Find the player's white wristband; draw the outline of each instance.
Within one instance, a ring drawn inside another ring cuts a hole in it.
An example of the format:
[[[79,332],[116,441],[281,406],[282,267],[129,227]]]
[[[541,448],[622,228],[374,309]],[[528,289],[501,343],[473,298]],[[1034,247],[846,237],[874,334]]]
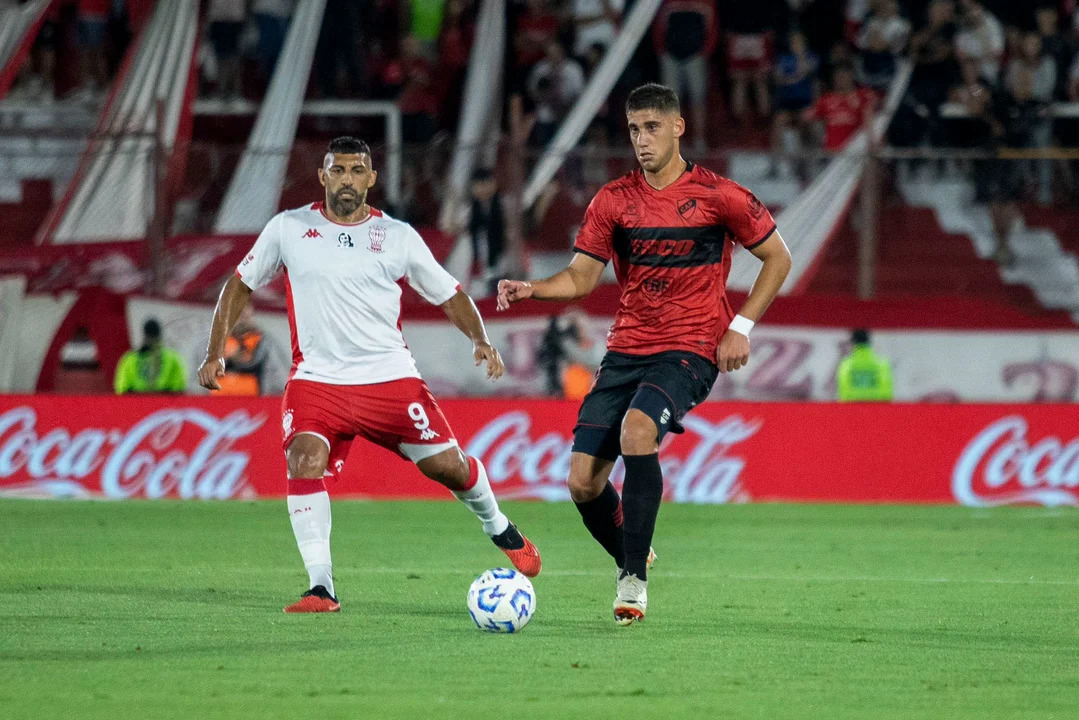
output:
[[[755,324],[753,321],[739,314],[734,317],[730,323],[728,329],[748,337]]]

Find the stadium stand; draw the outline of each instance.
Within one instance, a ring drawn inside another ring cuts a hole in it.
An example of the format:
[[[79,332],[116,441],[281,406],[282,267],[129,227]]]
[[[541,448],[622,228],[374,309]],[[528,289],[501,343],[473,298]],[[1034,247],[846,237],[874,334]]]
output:
[[[632,168],[619,123],[619,105],[629,86],[660,77],[660,55],[671,52],[659,34],[671,25],[708,30],[707,12],[675,17],[663,3],[636,2],[619,11],[622,32],[597,44],[579,43],[570,2],[450,2],[434,26],[412,17],[409,2],[351,3],[307,0],[295,4],[290,21],[256,16],[225,3],[129,3],[130,48],[118,61],[109,94],[84,93],[83,78],[54,66],[47,102],[35,100],[40,31],[59,29],[61,65],[79,68],[81,47],[68,41],[77,18],[70,2],[26,3],[19,11],[19,28],[2,36],[11,91],[0,108],[0,243],[0,271],[24,276],[28,294],[100,287],[123,294],[146,292],[179,301],[207,302],[268,215],[312,200],[312,161],[327,138],[347,130],[369,138],[382,171],[375,202],[419,227],[435,254],[481,298],[498,273],[518,269],[537,275],[561,267],[588,198],[603,182]],[[686,155],[751,187],[776,215],[797,261],[785,295],[900,301],[914,294],[965,299],[1056,324],[1079,316],[1079,271],[1069,202],[1076,196],[1075,159],[1065,150],[1076,138],[1075,13],[1066,3],[1051,13],[1044,4],[1000,18],[1002,48],[976,46],[961,30],[976,20],[993,29],[994,4],[934,2],[762,3],[759,17],[723,1],[715,4],[718,37],[702,46],[710,49],[704,132],[692,136]],[[759,97],[753,83],[736,90],[731,68],[789,62],[789,38],[798,31],[805,39],[816,98],[835,68],[853,67],[859,80],[882,91],[878,111],[869,126],[856,122],[843,147],[824,148],[812,111],[772,127],[778,95]],[[468,232],[469,194],[475,169],[493,169],[508,245],[497,267],[484,267]],[[536,143],[537,111],[550,100],[532,82],[553,46],[583,77],[582,93],[560,107],[554,142]],[[1000,154],[1001,141],[973,142],[990,113],[1015,111],[1015,84],[1029,75],[1041,91],[1015,160]],[[1001,238],[998,203],[986,202],[974,171],[988,162],[1019,190],[1005,240]],[[731,288],[746,292],[755,266],[746,253],[737,253]],[[69,254],[32,245],[94,239],[95,247]],[[283,308],[284,287],[271,285],[256,296],[264,308]],[[251,32],[261,21],[284,31],[280,48]],[[749,50],[760,24],[767,25],[759,58]],[[406,292],[405,311],[423,316],[422,302]],[[995,99],[989,106],[976,105],[982,87]],[[327,50],[346,36],[353,40],[343,52]],[[965,67],[976,75],[964,86]]]

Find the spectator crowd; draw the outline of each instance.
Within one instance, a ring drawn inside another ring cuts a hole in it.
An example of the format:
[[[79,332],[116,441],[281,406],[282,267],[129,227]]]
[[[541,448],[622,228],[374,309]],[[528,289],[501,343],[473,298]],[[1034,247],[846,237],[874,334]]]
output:
[[[722,144],[757,144],[773,151],[773,173],[810,170],[786,162],[813,149],[839,150],[873,113],[906,58],[914,65],[908,91],[889,130],[888,142],[899,147],[960,147],[992,151],[1003,146],[1033,150],[1079,144],[1078,121],[1054,118],[1053,103],[1079,102],[1079,14],[1072,0],[663,0],[651,27],[582,140],[580,156],[566,164],[564,177],[575,201],[584,201],[607,174],[604,165],[590,160],[624,135],[621,107],[630,88],[655,79],[678,89],[688,123],[687,147],[698,155]],[[309,98],[390,99],[402,108],[404,141],[419,148],[450,135],[460,113],[461,93],[477,23],[480,0],[327,0],[308,89]],[[635,0],[507,0],[507,42],[503,81],[507,107],[520,108],[527,120],[526,143],[537,153],[549,143],[613,43]],[[13,95],[44,100],[100,100],[133,37],[153,7],[153,0],[58,0],[52,4]],[[201,0],[200,79],[202,95],[229,101],[262,97],[283,48],[297,0]],[[1014,217],[1014,199],[1029,191],[1043,204],[1053,201],[1053,174],[1069,167],[1045,159],[976,165],[979,198],[991,204],[1001,229]],[[495,244],[481,253],[490,260],[502,256],[500,231],[483,235]],[[495,187],[504,178],[483,166],[477,188]],[[997,259],[1009,263],[1011,254],[1003,241]],[[437,166],[431,153],[417,161]],[[488,197],[476,207],[496,207]]]
[[[100,102],[119,68],[128,46],[153,9],[153,0],[55,0],[48,5],[27,59],[10,94],[16,99],[49,104],[58,99],[74,102]],[[0,9],[26,4],[30,0],[0,0]]]
[[[890,139],[898,145],[955,144],[966,136],[940,120],[940,106],[950,102],[964,104],[976,83],[993,96],[1024,97],[1026,85],[1033,103],[1079,101],[1079,15],[1072,0],[663,0],[648,37],[642,42],[588,136],[590,143],[604,143],[622,134],[619,107],[629,87],[654,79],[677,88],[685,105],[691,142],[698,152],[725,140],[733,129],[772,125],[771,142],[778,152],[790,145],[790,130],[830,149],[845,133],[829,128],[829,108],[843,110],[839,125],[865,113],[863,87],[881,97],[905,56],[912,58],[915,67],[909,95]],[[396,99],[404,112],[406,141],[422,143],[455,126],[480,0],[327,0],[308,95],[315,97]],[[528,142],[544,147],[613,42],[633,0],[508,0],[506,94],[519,96],[534,121]],[[31,98],[99,99],[132,38],[153,8],[153,0],[58,0],[52,3],[15,92]],[[226,99],[261,97],[282,51],[296,0],[202,0],[201,78],[203,94]],[[1042,147],[1053,139],[1043,122],[1027,140]],[[828,91],[838,91],[847,102],[823,101]],[[858,88],[846,89],[849,70]],[[826,126],[812,140],[814,123]],[[26,0],[0,0],[10,6]]]

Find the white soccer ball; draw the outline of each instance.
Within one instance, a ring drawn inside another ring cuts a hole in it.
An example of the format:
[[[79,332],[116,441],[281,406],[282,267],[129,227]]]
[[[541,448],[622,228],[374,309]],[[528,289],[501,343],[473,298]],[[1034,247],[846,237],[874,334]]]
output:
[[[467,597],[468,610],[477,627],[487,632],[508,633],[516,633],[527,624],[536,610],[536,596],[533,586],[527,577],[513,569],[496,568],[484,572],[470,586]]]

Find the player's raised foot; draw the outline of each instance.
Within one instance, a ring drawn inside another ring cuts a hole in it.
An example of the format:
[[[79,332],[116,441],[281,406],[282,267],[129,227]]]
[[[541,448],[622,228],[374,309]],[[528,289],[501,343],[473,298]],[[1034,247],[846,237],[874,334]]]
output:
[[[300,600],[284,608],[283,613],[310,613],[337,612],[341,609],[338,600],[329,593],[323,585],[317,585],[302,595]]]
[[[542,564],[540,554],[535,545],[524,536],[514,524],[510,523],[507,529],[502,533],[491,538],[495,545],[504,552],[518,571],[530,578],[535,577],[540,573]]]
[[[627,626],[636,621],[643,621],[647,605],[647,580],[641,580],[636,576],[623,571],[618,581],[617,593],[613,606],[614,617],[617,625]]]

